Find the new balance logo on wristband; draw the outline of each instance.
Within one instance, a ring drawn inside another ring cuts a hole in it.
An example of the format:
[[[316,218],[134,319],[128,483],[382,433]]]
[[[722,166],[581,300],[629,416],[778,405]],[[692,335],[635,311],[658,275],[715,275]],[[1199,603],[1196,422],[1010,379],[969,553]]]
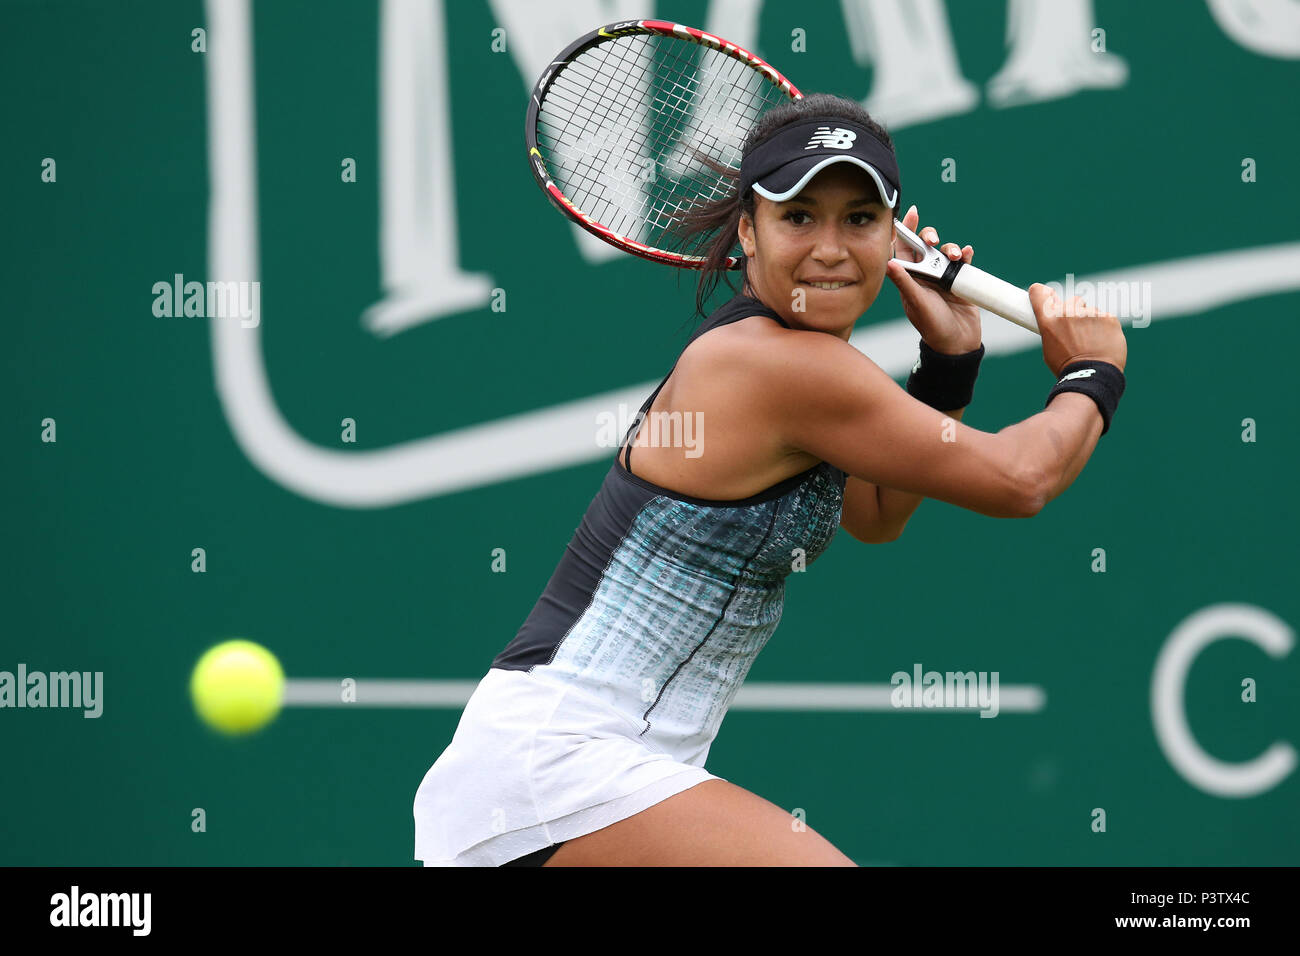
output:
[[[1065,376],[1058,381],[1058,385],[1072,379],[1091,377],[1096,372],[1096,368],[1089,368],[1075,371]]]

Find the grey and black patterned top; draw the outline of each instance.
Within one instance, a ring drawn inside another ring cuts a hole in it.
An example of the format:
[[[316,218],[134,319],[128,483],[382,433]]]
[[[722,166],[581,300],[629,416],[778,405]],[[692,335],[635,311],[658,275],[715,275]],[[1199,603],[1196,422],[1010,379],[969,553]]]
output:
[[[727,501],[693,498],[656,485],[628,471],[632,439],[668,375],[646,401],[625,440],[621,462],[617,456],[535,607],[514,638],[493,660],[492,668],[526,671],[570,683],[617,708],[640,728],[641,740],[684,761],[701,767],[735,693],[781,618],[786,578],[800,554],[808,565],[825,550],[839,526],[846,474],[826,461],[747,498]],[[688,343],[713,328],[755,315],[766,315],[785,325],[776,312],[754,298],[738,294],[703,321]]]

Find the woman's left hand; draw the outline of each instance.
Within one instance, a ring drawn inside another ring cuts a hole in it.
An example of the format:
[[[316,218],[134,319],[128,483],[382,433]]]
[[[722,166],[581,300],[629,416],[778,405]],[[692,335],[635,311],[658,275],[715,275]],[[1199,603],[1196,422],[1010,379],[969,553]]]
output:
[[[979,307],[924,281],[918,281],[896,260],[891,259],[887,266],[887,274],[899,291],[907,317],[929,347],[943,354],[955,355],[977,350],[983,342]],[[919,215],[914,204],[901,222],[931,245],[938,246],[939,238],[936,228],[929,226],[918,230]],[[971,263],[974,249],[968,245],[963,248],[952,242],[939,247],[950,259]],[[921,258],[900,241],[895,244],[899,254],[912,262]]]

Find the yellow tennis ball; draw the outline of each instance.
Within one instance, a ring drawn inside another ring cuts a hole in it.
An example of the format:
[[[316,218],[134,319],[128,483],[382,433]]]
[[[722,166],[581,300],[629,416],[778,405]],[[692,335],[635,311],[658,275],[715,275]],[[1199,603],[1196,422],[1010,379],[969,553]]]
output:
[[[236,639],[215,645],[200,657],[191,676],[190,691],[198,715],[213,728],[228,734],[247,734],[263,727],[275,718],[281,708],[285,675],[276,657],[264,647],[248,640]]]

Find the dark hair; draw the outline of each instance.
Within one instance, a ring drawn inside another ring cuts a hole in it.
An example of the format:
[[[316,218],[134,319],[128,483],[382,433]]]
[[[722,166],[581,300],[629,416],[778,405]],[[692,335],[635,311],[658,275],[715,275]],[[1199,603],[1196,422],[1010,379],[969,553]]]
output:
[[[752,188],[743,196],[738,196],[739,170],[730,168],[708,157],[697,154],[697,158],[715,172],[734,183],[727,194],[719,198],[692,206],[677,215],[672,230],[687,240],[715,231],[705,250],[696,296],[696,313],[705,316],[704,305],[716,289],[721,278],[728,273],[725,263],[739,244],[738,225],[742,214],[753,220],[755,203]],[[800,121],[810,115],[827,115],[851,120],[869,129],[892,149],[893,145],[888,132],[867,113],[857,101],[825,93],[811,93],[800,99],[779,105],[764,113],[746,136],[740,153],[746,157],[755,145],[780,128]],[[747,278],[747,263],[742,254],[742,275]],[[728,277],[727,285],[736,292]]]

